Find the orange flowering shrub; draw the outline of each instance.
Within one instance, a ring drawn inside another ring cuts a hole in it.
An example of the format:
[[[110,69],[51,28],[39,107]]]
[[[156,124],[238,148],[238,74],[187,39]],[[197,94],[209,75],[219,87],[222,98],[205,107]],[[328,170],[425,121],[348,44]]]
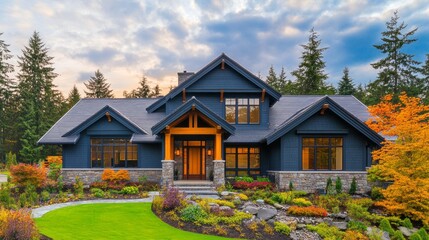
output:
[[[380,149],[373,152],[373,159],[377,164],[373,165],[369,172],[370,179],[380,179],[394,182],[386,189],[381,191],[384,198],[380,201],[375,203],[378,206],[384,207],[388,212],[397,215],[404,215],[417,220],[421,220],[425,225],[429,226],[429,126],[429,106],[423,104],[419,98],[413,97],[408,97],[404,92],[399,98],[399,103],[392,102],[392,96],[389,95],[384,98],[382,102],[374,106],[369,107],[372,118],[367,121],[368,126],[377,132],[396,138],[396,141],[385,141]]]
[[[35,239],[39,239],[39,234],[35,224],[31,216],[31,212],[26,209],[22,209],[14,211],[15,210],[10,210],[0,209],[0,239],[15,239],[20,240]]]
[[[53,163],[56,164],[62,165],[62,156],[47,156],[46,160],[48,164],[49,165]]]
[[[329,214],[328,213],[324,208],[313,206],[304,207],[296,206],[292,206],[286,211],[290,214],[300,216],[306,216],[321,217],[325,217]]]
[[[347,230],[345,233],[343,240],[369,240],[369,238],[362,233],[358,232],[359,231]]]
[[[105,169],[102,174],[102,180],[108,182],[118,182],[129,181],[130,179],[129,172],[126,170],[119,170],[116,172],[112,169]]]
[[[45,168],[37,166],[38,165],[26,164],[20,163],[20,164],[13,166],[10,167],[11,181],[17,185],[19,187],[25,187],[29,185],[32,185],[39,188],[43,186],[46,182],[47,176],[47,172]]]

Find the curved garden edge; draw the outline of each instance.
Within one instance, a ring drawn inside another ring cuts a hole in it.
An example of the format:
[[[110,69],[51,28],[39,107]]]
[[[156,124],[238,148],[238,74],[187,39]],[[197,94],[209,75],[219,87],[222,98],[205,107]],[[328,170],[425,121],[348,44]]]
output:
[[[43,216],[45,214],[51,211],[65,207],[79,205],[85,204],[106,203],[126,203],[147,202],[152,202],[154,196],[159,195],[159,192],[149,192],[149,197],[147,198],[133,199],[104,199],[90,200],[76,201],[70,202],[60,203],[44,206],[38,208],[32,209],[32,215],[31,213],[32,218],[39,218]]]

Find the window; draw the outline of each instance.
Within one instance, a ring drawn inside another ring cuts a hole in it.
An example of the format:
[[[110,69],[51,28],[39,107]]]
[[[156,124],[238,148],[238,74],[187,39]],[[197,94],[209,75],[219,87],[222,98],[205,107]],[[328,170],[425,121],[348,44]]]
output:
[[[260,124],[260,107],[258,98],[225,98],[225,118],[228,123],[235,124]]]
[[[91,167],[96,168],[102,168],[121,167],[125,168],[130,167],[137,167],[138,158],[137,155],[137,145],[130,143],[128,139],[120,138],[91,138]]]
[[[245,176],[260,175],[260,149],[255,147],[225,147],[226,167],[226,176]]]
[[[302,166],[303,170],[342,170],[343,150],[343,138],[339,137],[306,137],[302,139]]]

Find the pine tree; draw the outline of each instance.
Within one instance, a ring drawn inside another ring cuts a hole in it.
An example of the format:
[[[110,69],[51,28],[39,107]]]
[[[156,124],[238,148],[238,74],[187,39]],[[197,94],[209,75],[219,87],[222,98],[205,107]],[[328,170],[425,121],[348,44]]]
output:
[[[353,80],[350,78],[349,74],[349,70],[346,66],[343,71],[343,76],[341,80],[338,85],[338,94],[343,95],[351,95],[355,94],[356,90],[354,86]]]
[[[397,100],[400,93],[404,91],[408,93],[411,96],[417,96],[421,92],[422,84],[417,77],[418,67],[419,62],[414,60],[412,55],[404,52],[404,48],[417,40],[411,37],[417,32],[417,27],[409,31],[406,31],[407,26],[404,22],[400,23],[398,13],[396,10],[390,20],[391,21],[386,22],[386,30],[382,34],[382,44],[373,46],[380,51],[385,56],[377,62],[371,64],[373,68],[379,70],[377,79],[369,85],[370,104],[378,103],[382,97],[388,93],[393,93],[393,97]]]
[[[270,66],[268,74],[266,78],[266,83],[272,87],[277,90],[277,74],[275,72],[273,65],[271,65],[271,68]]]
[[[150,95],[151,98],[156,98],[160,96],[161,94],[161,90],[159,86],[159,84],[157,84],[153,89]]]
[[[429,103],[429,54],[426,54],[426,59],[421,69],[422,79],[420,80],[424,83],[422,95],[421,97],[425,103]]]
[[[80,94],[76,86],[77,85],[74,85],[67,98],[68,108],[70,108],[74,106],[81,98]]]
[[[323,59],[323,53],[327,48],[320,48],[321,41],[317,33],[311,28],[309,38],[307,44],[301,45],[304,50],[301,57],[302,60],[297,70],[293,71],[292,74],[296,79],[296,86],[297,94],[331,94],[335,93],[335,89],[325,83],[325,82],[328,77],[324,70],[325,66],[325,63]]]
[[[43,159],[45,154],[42,146],[37,146],[37,141],[52,125],[59,117],[56,101],[58,101],[57,97],[58,93],[54,89],[53,81],[57,75],[54,71],[52,64],[53,57],[48,55],[48,50],[36,31],[29,39],[29,44],[22,51],[22,56],[19,57],[18,65],[20,69],[18,73],[18,92],[20,105],[19,124],[21,150],[19,152],[22,161],[35,162]]]
[[[359,84],[356,88],[356,90],[354,94],[355,97],[363,103],[366,103],[367,101],[367,92],[366,88],[367,89],[366,85]]]
[[[111,89],[110,88],[110,84],[107,83],[107,81],[103,75],[98,69],[95,73],[95,76],[91,76],[89,81],[87,82],[89,83],[84,83],[85,87],[89,90],[88,91],[84,91],[86,95],[87,98],[113,98],[113,94]]]
[[[0,39],[0,162],[5,162],[5,155],[7,151],[6,146],[6,142],[8,138],[8,131],[14,123],[14,121],[9,121],[12,113],[8,111],[10,106],[10,101],[14,92],[14,83],[8,75],[14,71],[13,65],[7,62],[13,57],[7,47],[10,46]],[[2,34],[0,32],[0,37]]]
[[[125,91],[124,90],[123,96],[127,98],[146,98],[150,97],[151,93],[150,86],[148,85],[148,81],[146,77],[144,75],[141,80],[139,82],[139,86],[138,88],[133,90],[129,93],[128,93]]]

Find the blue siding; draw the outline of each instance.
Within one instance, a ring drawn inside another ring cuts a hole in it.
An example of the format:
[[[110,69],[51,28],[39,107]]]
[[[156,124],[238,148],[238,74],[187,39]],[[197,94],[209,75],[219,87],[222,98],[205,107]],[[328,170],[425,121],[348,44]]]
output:
[[[138,162],[139,160],[138,166],[142,168],[161,168],[162,166],[161,162],[162,158],[162,144],[160,143],[150,143],[148,144],[139,144],[138,149]]]
[[[89,168],[90,166],[90,139],[89,137],[85,135],[80,138],[77,144],[73,145],[63,145],[63,149],[62,153],[63,159],[63,168]]]
[[[280,145],[281,140],[278,140],[268,146],[267,148],[269,161],[269,170],[281,170],[281,143]]]
[[[367,142],[369,141],[348,124],[333,114],[328,111],[324,115],[316,114],[307,120],[299,126],[283,136],[281,139],[281,170],[290,171],[297,171],[302,169],[301,156],[301,142],[302,136],[324,136],[319,134],[298,135],[297,131],[303,130],[310,131],[325,131],[330,130],[334,131],[341,130],[348,130],[348,134],[341,134],[337,136],[343,136],[343,170],[350,171],[360,171],[365,170],[365,168],[368,164]]]
[[[257,91],[261,89],[237,72],[225,64],[225,68],[223,71],[220,67],[216,68],[207,74],[201,79],[196,82],[189,87],[189,90],[197,91],[212,90],[218,90],[223,89],[224,91],[239,90],[244,90],[248,91],[252,90]]]

